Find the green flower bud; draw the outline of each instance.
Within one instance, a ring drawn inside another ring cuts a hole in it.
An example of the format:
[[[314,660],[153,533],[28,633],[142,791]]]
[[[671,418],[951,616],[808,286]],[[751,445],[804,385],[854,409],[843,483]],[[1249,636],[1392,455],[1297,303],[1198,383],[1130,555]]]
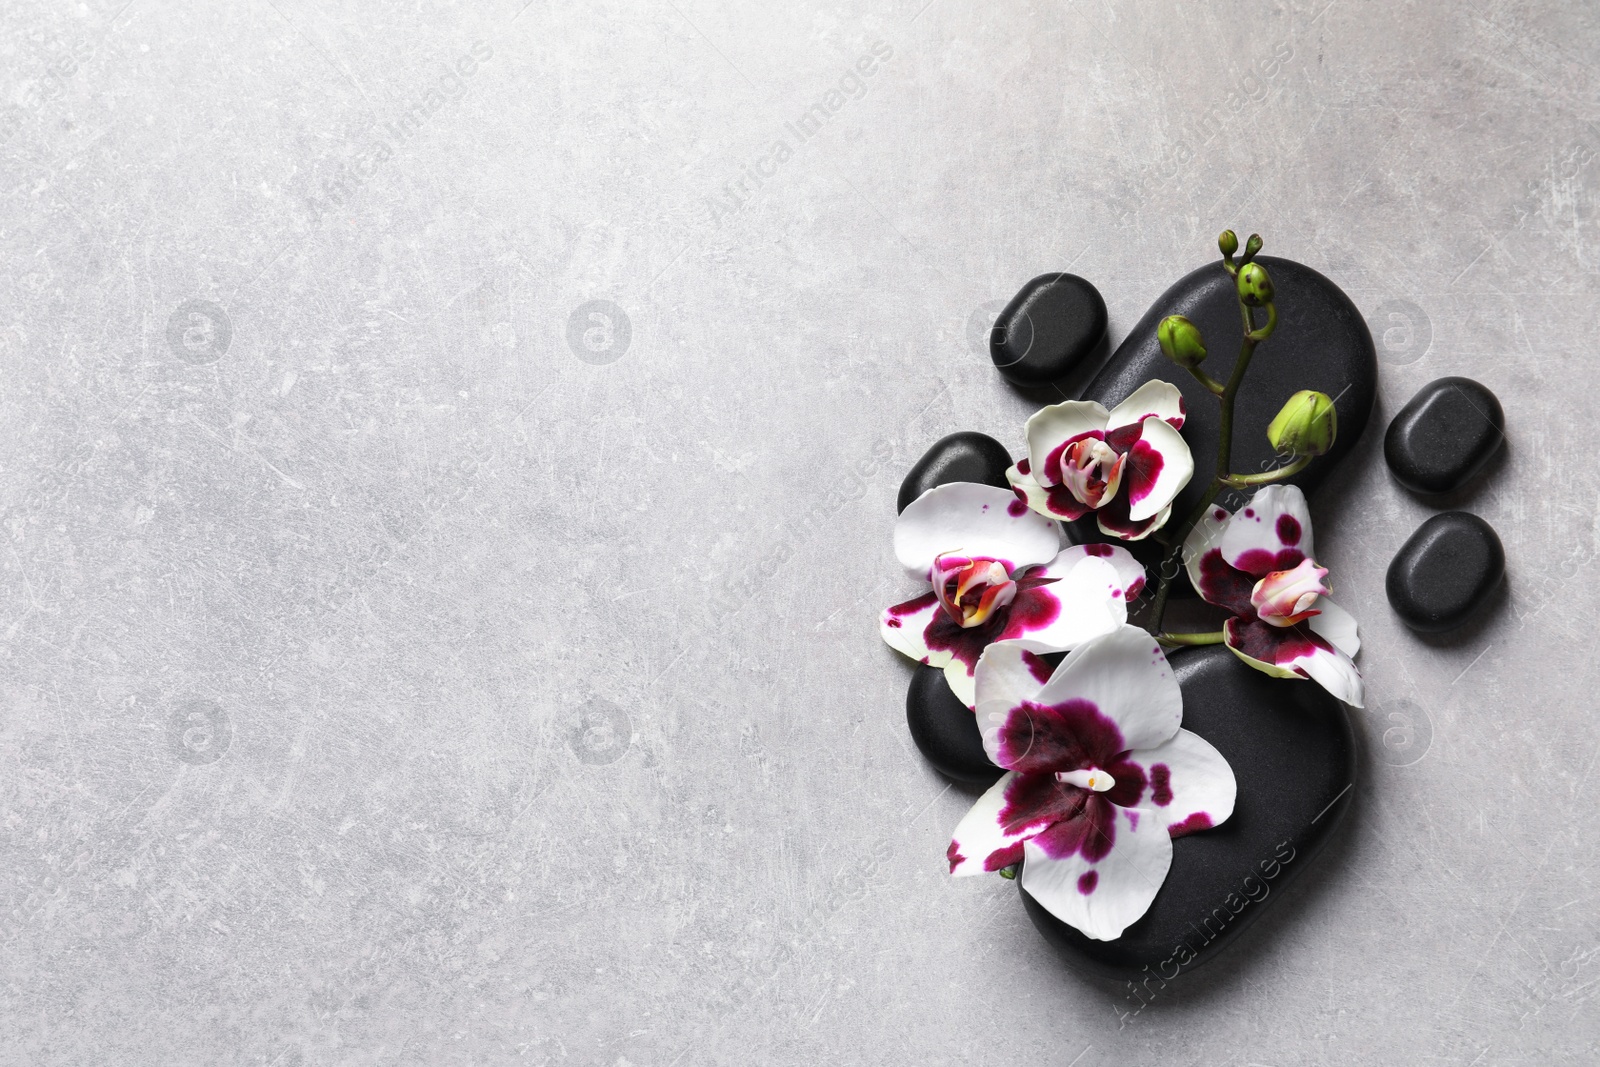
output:
[[[1333,400],[1324,393],[1310,390],[1302,390],[1291,397],[1267,428],[1267,436],[1273,448],[1280,454],[1320,456],[1328,452],[1336,439],[1337,415]]]
[[[1249,307],[1261,307],[1272,302],[1274,294],[1273,285],[1266,269],[1258,263],[1249,263],[1239,269],[1237,277],[1237,289],[1240,300]]]
[[[1238,251],[1238,239],[1233,230],[1229,229],[1222,232],[1218,239],[1218,246],[1224,257],[1230,257]]]
[[[1252,234],[1247,240],[1245,248],[1245,257],[1247,260],[1252,259],[1258,254],[1263,246],[1263,241],[1259,234]]]
[[[1200,330],[1186,317],[1174,315],[1163,319],[1158,327],[1158,339],[1162,352],[1176,364],[1186,367],[1196,367],[1206,358],[1207,352]]]

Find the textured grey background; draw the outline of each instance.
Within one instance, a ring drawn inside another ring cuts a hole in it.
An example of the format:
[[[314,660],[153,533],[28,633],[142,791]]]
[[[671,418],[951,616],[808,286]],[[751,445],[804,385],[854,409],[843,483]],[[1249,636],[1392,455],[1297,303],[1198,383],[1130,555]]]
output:
[[[0,10],[0,670],[0,1061],[22,1064],[1057,1064],[1590,1063],[1600,1047],[1593,624],[1600,523],[1594,455],[1600,13],[1587,4],[968,2],[318,4],[305,0],[10,0]],[[1371,432],[1357,462],[1315,501],[1319,548],[1365,637],[1364,770],[1351,818],[1328,854],[1223,958],[1151,1002],[1063,972],[1000,879],[947,879],[943,847],[970,798],[925,768],[903,726],[906,666],[875,637],[876,611],[908,592],[888,544],[899,477],[933,439],[977,427],[1018,448],[1029,403],[1001,383],[974,342],[1001,301],[1033,274],[1070,267],[1103,288],[1117,338],[1231,224],[1330,274],[1369,315],[1384,358],[1382,421],[1429,379],[1462,372],[1498,390],[1510,418],[1510,455],[1462,503],[1496,524],[1510,548],[1510,590],[1490,622],[1440,642],[1399,627],[1381,593],[1387,559],[1431,509],[1390,482]],[[788,127],[818,100],[835,110],[804,139]]]

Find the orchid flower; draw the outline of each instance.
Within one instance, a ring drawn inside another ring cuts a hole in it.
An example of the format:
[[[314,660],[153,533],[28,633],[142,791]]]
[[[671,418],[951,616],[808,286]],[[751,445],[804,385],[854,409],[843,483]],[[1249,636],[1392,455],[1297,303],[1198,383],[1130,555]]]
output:
[[[1278,677],[1314,679],[1344,703],[1361,708],[1364,695],[1362,678],[1353,660],[1359,648],[1357,624],[1349,613],[1327,598],[1326,569],[1314,564],[1311,520],[1302,490],[1292,485],[1269,485],[1259,490],[1249,504],[1233,515],[1219,506],[1210,509],[1185,542],[1183,553],[1190,580],[1203,599],[1234,613],[1224,626],[1225,644],[1242,660],[1259,670]]]
[[[1140,540],[1168,521],[1172,501],[1190,479],[1194,468],[1189,447],[1178,431],[1186,420],[1182,394],[1175,386],[1163,381],[1149,381],[1109,412],[1098,402],[1067,401],[1040,409],[1026,423],[1028,455],[1007,471],[1007,478],[1019,498],[1031,509],[1052,519],[1072,521],[1094,511],[1103,534],[1129,540]]]
[[[1144,630],[1126,625],[1077,647],[1052,673],[1047,662],[1012,643],[989,646],[979,661],[976,680],[977,714],[986,753],[1008,772],[979,799],[957,827],[947,854],[952,875],[999,871],[1022,860],[1021,884],[1040,905],[1093,940],[1112,940],[1146,912],[1170,869],[1174,837],[1223,823],[1233,812],[1238,784],[1228,762],[1209,742],[1181,727],[1183,697],[1159,644]]]
[[[1029,652],[1062,652],[1125,623],[1128,601],[1138,596],[1145,583],[1145,570],[1125,549],[1104,544],[1060,548],[1058,525],[1026,509],[1008,490],[975,483],[950,483],[928,491],[905,508],[894,529],[896,557],[911,575],[933,587],[918,597],[887,609],[879,620],[882,637],[891,647],[924,664],[943,668],[953,692],[970,708],[974,703],[973,671],[984,649],[995,641],[1016,641]]]

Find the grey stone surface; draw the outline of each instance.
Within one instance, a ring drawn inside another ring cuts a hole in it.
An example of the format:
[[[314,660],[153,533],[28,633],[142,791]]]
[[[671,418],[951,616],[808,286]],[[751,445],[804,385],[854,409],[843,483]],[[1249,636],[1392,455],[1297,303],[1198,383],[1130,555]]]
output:
[[[0,670],[0,1062],[23,1064],[1013,1064],[1591,1064],[1600,1052],[1594,649],[1600,484],[1593,465],[1600,13],[1586,3],[842,3],[345,4],[15,0],[0,7]],[[902,711],[908,667],[876,639],[875,612],[907,591],[888,542],[899,477],[929,443],[953,429],[979,428],[1018,448],[1029,404],[997,377],[971,328],[1037,273],[1072,269],[1102,288],[1117,338],[1230,224],[1329,274],[1371,317],[1384,361],[1382,419],[1431,378],[1467,374],[1505,401],[1510,449],[1460,501],[1501,530],[1511,561],[1506,599],[1486,622],[1439,641],[1411,635],[1384,604],[1383,568],[1431,508],[1392,484],[1371,431],[1358,460],[1314,501],[1322,559],[1364,632],[1366,754],[1351,821],[1320,866],[1212,966],[1145,999],[1062,971],[1001,879],[949,880],[942,852],[970,797],[940,781],[911,750]]]

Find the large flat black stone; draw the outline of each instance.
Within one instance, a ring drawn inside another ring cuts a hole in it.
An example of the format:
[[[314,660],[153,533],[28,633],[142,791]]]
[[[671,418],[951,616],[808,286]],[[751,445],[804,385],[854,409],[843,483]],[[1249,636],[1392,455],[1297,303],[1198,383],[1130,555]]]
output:
[[[958,431],[936,441],[907,473],[902,481],[897,500],[897,510],[902,511],[922,494],[937,486],[954,482],[972,482],[1006,489],[1010,487],[1005,475],[1012,461],[1005,447],[993,438],[976,431]]]
[[[1356,770],[1356,741],[1344,706],[1312,681],[1274,679],[1249,667],[1220,645],[1178,652],[1169,657],[1184,694],[1184,726],[1210,741],[1234,767],[1239,788],[1235,812],[1224,825],[1177,839],[1170,873],[1146,914],[1112,942],[1093,941],[1051,915],[1023,891],[1022,898],[1032,921],[1072,967],[1088,974],[1124,980],[1170,979],[1214,957],[1278,899],[1287,885],[1304,874],[1349,809]]]
[[[932,766],[947,777],[963,783],[988,786],[1000,778],[1005,772],[988,759],[975,715],[951,690],[942,670],[918,664],[909,683],[906,705],[908,729],[919,750]]]
[[[1295,391],[1317,389],[1335,398],[1339,432],[1333,449],[1290,480],[1310,495],[1354,448],[1367,426],[1376,399],[1378,366],[1371,334],[1358,309],[1337,285],[1312,268],[1290,260],[1265,255],[1257,260],[1267,267],[1274,283],[1280,320],[1272,337],[1258,347],[1236,401],[1231,467],[1237,473],[1252,473],[1281,465],[1266,438],[1266,426]],[[1198,501],[1214,473],[1220,426],[1220,403],[1193,376],[1167,359],[1160,350],[1156,329],[1164,316],[1184,315],[1202,329],[1209,355],[1202,367],[1215,379],[1226,381],[1236,361],[1244,334],[1233,282],[1218,260],[1187,274],[1157,299],[1083,392],[1082,399],[1098,401],[1110,409],[1151,378],[1174,383],[1185,396],[1186,422],[1182,432],[1195,458],[1196,474],[1175,502],[1172,523],[1181,522]],[[1074,526],[1075,541],[1103,541],[1091,518]],[[1128,545],[1143,562],[1150,563],[1160,548],[1151,540]]]

